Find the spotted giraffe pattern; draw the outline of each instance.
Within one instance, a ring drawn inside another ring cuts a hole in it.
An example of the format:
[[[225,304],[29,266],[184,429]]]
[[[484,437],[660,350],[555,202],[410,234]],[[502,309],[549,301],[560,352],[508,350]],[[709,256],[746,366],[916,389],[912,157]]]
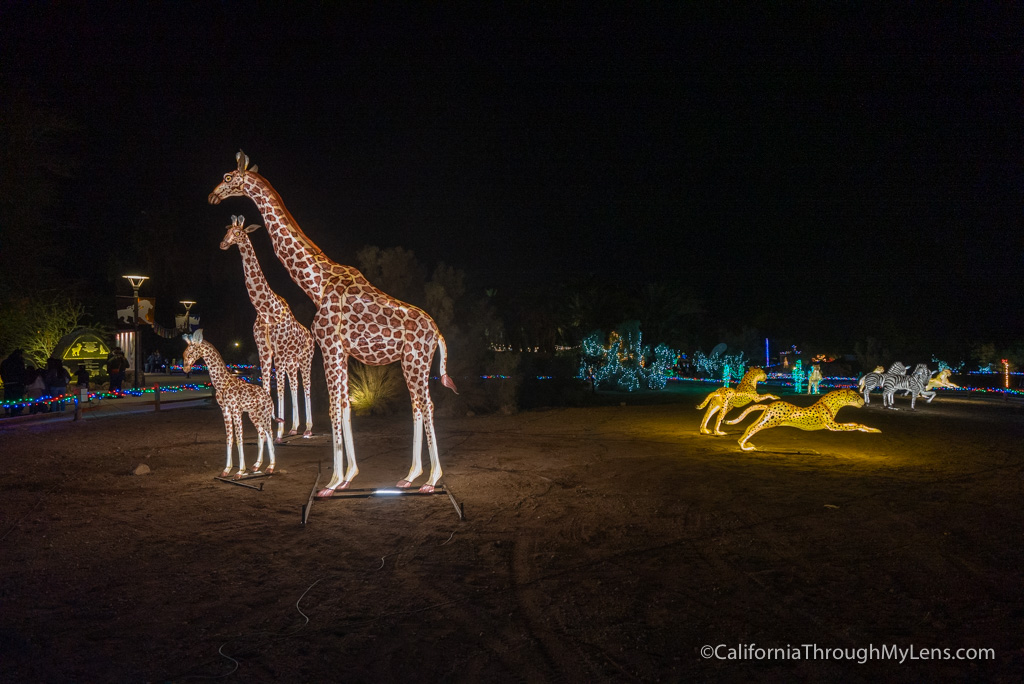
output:
[[[314,341],[312,335],[293,315],[286,301],[271,289],[264,276],[248,234],[260,227],[254,224],[246,228],[244,216],[234,216],[219,247],[224,251],[234,245],[238,246],[242,261],[248,295],[257,313],[253,331],[260,359],[262,387],[270,392],[270,368],[275,368],[277,375],[277,442],[283,439],[286,382],[290,389],[292,408],[291,435],[298,434],[299,410],[297,398],[300,379],[304,391],[306,423],[304,437],[312,436],[312,419],[310,389],[311,368],[314,351]]]
[[[238,458],[238,470],[233,479],[240,479],[245,471],[243,440],[242,413],[247,413],[258,433],[258,458],[251,470],[258,471],[263,461],[263,449],[266,442],[270,463],[264,472],[271,474],[276,466],[273,439],[273,403],[268,393],[258,386],[250,384],[234,376],[227,368],[221,356],[214,346],[203,338],[202,329],[198,329],[192,334],[182,335],[187,345],[183,358],[183,367],[186,375],[199,359],[205,359],[215,391],[215,398],[222,411],[226,430],[227,452],[226,464],[221,476],[226,478],[232,470],[232,447],[234,442],[237,446]]]
[[[857,392],[849,389],[842,389],[827,393],[813,405],[807,408],[802,408],[784,401],[775,401],[767,405],[763,404],[749,407],[737,419],[726,421],[729,425],[739,423],[751,412],[762,411],[762,416],[754,423],[748,427],[738,442],[742,450],[751,451],[757,448],[747,441],[756,433],[762,430],[780,426],[789,426],[808,431],[826,429],[833,431],[860,431],[877,433],[881,430],[854,423],[839,424],[835,420],[835,416],[839,409],[845,406],[863,407],[865,402]]]
[[[421,309],[393,298],[371,285],[357,269],[332,262],[303,232],[284,205],[279,194],[257,171],[257,167],[248,168],[248,157],[240,151],[236,156],[237,170],[227,173],[209,196],[210,204],[217,204],[227,197],[244,196],[254,201],[262,215],[276,255],[296,283],[318,307],[311,331],[324,356],[325,372],[330,398],[330,414],[332,423],[334,472],[328,486],[317,494],[323,497],[330,496],[335,489],[347,487],[358,473],[351,427],[351,408],[348,389],[348,360],[351,355],[368,366],[400,362],[412,402],[414,421],[414,438],[411,467],[406,477],[396,485],[406,489],[423,471],[421,459],[424,432],[431,462],[430,478],[420,491],[433,491],[442,474],[438,447],[434,437],[433,406],[429,391],[429,370],[434,353],[440,347],[440,371],[442,384],[456,392],[455,384],[446,374],[447,352],[445,342],[432,318]]]

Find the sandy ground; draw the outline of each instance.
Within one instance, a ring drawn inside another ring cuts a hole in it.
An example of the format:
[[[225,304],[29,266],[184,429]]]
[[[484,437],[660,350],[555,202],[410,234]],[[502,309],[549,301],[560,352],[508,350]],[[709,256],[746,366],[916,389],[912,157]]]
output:
[[[880,434],[770,430],[753,440],[763,451],[743,454],[736,445],[741,425],[727,437],[700,437],[698,403],[707,388],[675,389],[674,403],[615,406],[437,420],[446,482],[467,513],[461,522],[447,496],[317,501],[304,528],[299,518],[322,459],[327,479],[331,451],[322,418],[318,436],[278,447],[279,472],[259,491],[216,482],[225,454],[220,411],[212,406],[0,429],[0,680],[7,682],[383,681],[540,682],[751,680],[925,681],[951,677],[1016,682],[1024,669],[1022,576],[1024,409],[996,401],[943,396],[915,412],[844,408],[838,418],[882,428]],[[408,471],[412,423],[402,416],[356,418],[361,487],[393,484]],[[921,660],[923,649],[994,648],[994,660]],[[879,652],[889,645],[915,649],[902,663]],[[757,660],[757,648],[785,649],[788,659]],[[824,656],[823,649],[842,649],[855,660]],[[701,655],[705,644],[717,648],[720,659]],[[148,476],[131,474],[141,462],[153,470]],[[254,431],[247,425],[248,453],[254,455]]]

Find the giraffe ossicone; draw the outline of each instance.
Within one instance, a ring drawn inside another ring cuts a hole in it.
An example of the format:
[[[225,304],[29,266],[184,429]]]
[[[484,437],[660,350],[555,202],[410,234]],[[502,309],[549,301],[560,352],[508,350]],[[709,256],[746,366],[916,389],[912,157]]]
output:
[[[248,168],[249,158],[240,150],[236,156],[237,169],[226,174],[207,199],[213,205],[229,197],[242,196],[250,198],[260,211],[277,256],[295,282],[318,307],[310,329],[323,355],[330,400],[334,470],[330,483],[317,495],[328,498],[336,489],[348,487],[358,473],[353,440],[348,385],[348,360],[350,356],[368,365],[381,365],[400,362],[412,402],[414,425],[412,461],[408,474],[396,484],[407,489],[422,473],[423,437],[425,433],[431,465],[429,476],[421,491],[433,491],[442,474],[438,446],[434,435],[433,406],[429,391],[430,366],[435,352],[440,348],[440,372],[442,385],[457,392],[454,381],[446,374],[447,346],[433,319],[423,310],[386,294],[372,285],[356,268],[339,264],[328,258],[304,233],[286,208],[280,196],[267,180],[257,173],[257,167]]]
[[[232,216],[232,224],[226,227],[226,233],[220,244],[221,250],[228,250],[233,245],[237,246],[241,256],[247,291],[257,316],[253,326],[253,334],[259,356],[262,387],[270,394],[271,373],[277,375],[277,443],[283,440],[285,400],[285,385],[289,385],[292,407],[292,418],[289,436],[298,434],[299,417],[298,386],[301,380],[304,394],[306,422],[303,437],[312,437],[312,421],[310,383],[314,344],[313,337],[307,328],[297,321],[285,299],[271,289],[263,273],[248,234],[261,227],[254,224],[246,227],[244,215]]]
[[[202,329],[197,329],[194,333],[182,335],[187,345],[183,358],[183,370],[187,374],[198,359],[204,359],[209,370],[210,378],[215,388],[215,398],[222,411],[226,433],[226,465],[220,477],[228,477],[232,469],[232,447],[237,444],[238,466],[234,479],[240,479],[246,471],[243,443],[242,413],[247,413],[258,433],[258,456],[252,470],[258,471],[263,461],[264,443],[267,449],[270,463],[265,470],[266,475],[272,473],[275,467],[275,456],[272,432],[273,416],[273,404],[268,393],[258,386],[252,385],[234,376],[227,368],[220,354],[210,342],[204,340]]]

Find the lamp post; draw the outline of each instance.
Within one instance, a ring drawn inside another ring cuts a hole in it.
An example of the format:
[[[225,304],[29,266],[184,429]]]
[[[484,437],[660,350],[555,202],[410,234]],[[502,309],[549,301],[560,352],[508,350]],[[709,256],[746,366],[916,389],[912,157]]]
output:
[[[134,305],[134,362],[135,370],[133,380],[133,388],[138,389],[143,385],[141,356],[141,348],[139,330],[139,289],[143,282],[149,278],[147,276],[129,275],[124,275],[123,278],[128,279],[131,284],[133,289]]]

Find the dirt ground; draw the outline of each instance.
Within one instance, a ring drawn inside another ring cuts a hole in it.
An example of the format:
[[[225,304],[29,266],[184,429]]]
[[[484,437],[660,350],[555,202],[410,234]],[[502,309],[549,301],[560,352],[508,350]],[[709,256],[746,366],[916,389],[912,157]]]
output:
[[[328,425],[321,416],[318,436],[278,447],[279,470],[260,491],[216,482],[225,454],[220,410],[213,406],[0,429],[0,680],[7,682],[384,681],[534,682],[782,680],[923,681],[950,678],[1016,682],[1024,669],[1022,576],[1024,408],[999,401],[943,395],[916,410],[842,408],[838,419],[882,428],[880,434],[769,430],[752,440],[762,451],[744,454],[736,445],[741,425],[719,438],[699,436],[697,403],[709,389],[687,386],[648,406],[627,395],[623,405],[437,420],[446,483],[466,510],[461,522],[447,496],[317,501],[304,528],[299,518],[322,459],[325,479],[330,475]],[[360,487],[392,485],[407,473],[412,421],[394,416],[355,419]],[[994,648],[989,660],[922,660],[924,649]],[[902,661],[879,654],[891,645],[916,649]],[[789,658],[757,659],[758,648],[784,649]],[[247,423],[248,455],[255,455],[254,432]],[[153,470],[148,476],[131,474],[141,462]],[[704,645],[716,647],[719,658],[702,655]]]

